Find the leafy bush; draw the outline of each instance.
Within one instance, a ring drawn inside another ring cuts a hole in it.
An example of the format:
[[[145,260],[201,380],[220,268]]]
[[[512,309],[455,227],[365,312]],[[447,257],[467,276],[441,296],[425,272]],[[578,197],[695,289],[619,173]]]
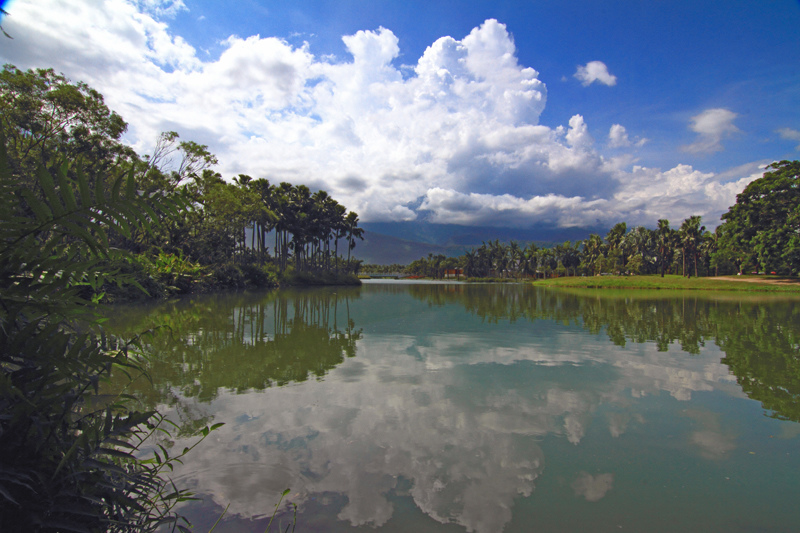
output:
[[[134,262],[142,266],[149,276],[165,288],[168,293],[189,293],[196,287],[201,287],[208,277],[206,268],[184,257],[182,253],[178,255],[159,251],[157,256],[138,255],[134,257]]]
[[[263,288],[276,287],[278,283],[278,275],[275,266],[270,263],[263,265],[254,262],[236,263],[232,261],[211,265],[211,276],[214,288]]]
[[[299,271],[289,268],[281,274],[279,281],[281,285],[321,286],[326,285],[360,285],[361,281],[357,275],[351,273],[347,273],[327,271]]]
[[[278,278],[277,267],[271,263],[267,263],[263,265],[253,262],[249,262],[242,265],[241,269],[246,281],[245,281],[248,286],[261,288],[276,287]]]
[[[154,431],[166,431],[167,421],[153,411],[140,412],[130,407],[129,398],[100,396],[99,384],[113,369],[131,374],[142,372],[139,342],[115,339],[105,334],[91,306],[102,298],[101,286],[136,284],[135,276],[111,267],[124,259],[109,246],[109,233],[116,232],[129,238],[132,229],[150,230],[163,217],[173,216],[187,205],[182,196],[144,196],[136,192],[132,173],[116,176],[109,194],[97,179],[95,188],[79,168],[75,169],[76,180],[68,177],[69,166],[62,164],[55,177],[41,168],[35,178],[36,188],[24,188],[11,176],[4,141],[0,136],[0,370],[0,531],[151,531],[164,524],[186,531],[172,508],[191,494],[177,489],[165,474],[182,455],[170,457],[165,449],[144,461],[135,457],[141,443]],[[201,430],[205,437],[214,427]]]

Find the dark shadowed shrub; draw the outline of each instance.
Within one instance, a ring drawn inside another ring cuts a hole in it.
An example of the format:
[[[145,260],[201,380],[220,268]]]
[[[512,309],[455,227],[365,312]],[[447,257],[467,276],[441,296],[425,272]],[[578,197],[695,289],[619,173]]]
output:
[[[136,273],[118,268],[125,258],[109,246],[109,234],[115,232],[128,237],[133,229],[148,231],[162,218],[172,216],[187,206],[182,196],[146,196],[136,192],[132,173],[117,172],[110,193],[95,185],[77,168],[61,165],[55,176],[41,168],[26,188],[11,176],[5,150],[5,141],[0,137],[0,371],[0,531],[151,531],[164,524],[187,530],[173,510],[177,503],[191,496],[174,485],[166,474],[188,449],[172,457],[162,447],[149,458],[138,458],[138,449],[153,431],[168,431],[170,424],[154,411],[137,411],[125,395],[109,397],[99,394],[99,386],[112,370],[134,376],[141,374],[143,357],[137,339],[125,341],[106,335],[92,307],[102,298],[101,287],[138,285]],[[202,436],[215,429],[203,427]]]

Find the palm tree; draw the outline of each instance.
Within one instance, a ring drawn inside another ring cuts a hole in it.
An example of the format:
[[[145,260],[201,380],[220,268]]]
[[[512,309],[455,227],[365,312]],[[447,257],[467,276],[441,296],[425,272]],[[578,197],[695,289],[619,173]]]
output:
[[[508,254],[510,265],[513,270],[514,278],[518,277],[519,272],[521,265],[523,257],[523,253],[516,241],[512,240],[509,244],[508,250]]]
[[[538,263],[537,256],[538,248],[535,243],[529,243],[527,247],[524,249],[523,256],[523,274],[528,275],[533,274],[535,278]]]
[[[474,249],[468,251],[464,254],[462,264],[464,271],[465,276],[470,277],[477,275],[475,272],[477,264],[477,254]]]
[[[348,257],[347,262],[349,267],[350,261],[350,256],[351,250],[355,248],[355,239],[357,238],[363,240],[364,229],[358,227],[358,215],[354,212],[350,211],[345,219],[345,225],[347,234],[348,246]]]
[[[624,246],[627,248],[630,256],[638,255],[641,256],[641,264],[643,265],[652,263],[653,259],[652,255],[653,251],[654,237],[655,232],[643,226],[638,226],[626,234]]]
[[[579,242],[577,242],[573,245],[570,241],[563,242],[561,262],[567,270],[567,275],[569,275],[569,270],[571,267],[573,271],[573,275],[576,275],[580,261]]]
[[[711,261],[718,248],[718,242],[719,234],[716,232],[705,231],[702,235],[702,241],[699,248],[699,252],[703,254],[707,275],[710,275]],[[715,276],[718,275],[716,264],[715,267]]]
[[[613,270],[619,266],[617,263],[617,257],[622,258],[622,268],[624,268],[625,263],[625,259],[622,247],[627,230],[627,225],[625,222],[621,222],[614,225],[607,235],[605,239],[608,245],[608,249],[609,259],[614,258]]]
[[[597,273],[598,260],[603,256],[603,245],[602,238],[596,234],[590,234],[589,238],[584,242],[583,255],[585,264],[591,268],[594,275],[598,274]]]
[[[694,262],[695,277],[698,276],[697,262],[698,250],[702,240],[702,235],[705,230],[705,226],[700,226],[701,216],[694,215],[684,220],[679,231],[679,236],[682,250],[683,260],[683,275],[686,276],[686,259],[688,255]]]
[[[656,238],[658,253],[658,257],[661,270],[661,277],[664,277],[667,261],[667,259],[671,257],[673,252],[673,231],[669,226],[669,221],[666,219],[659,219],[656,231]]]

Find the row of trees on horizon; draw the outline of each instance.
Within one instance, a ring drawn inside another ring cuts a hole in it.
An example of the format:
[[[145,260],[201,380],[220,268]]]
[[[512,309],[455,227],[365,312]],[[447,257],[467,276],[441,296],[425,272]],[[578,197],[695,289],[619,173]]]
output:
[[[800,161],[781,161],[770,165],[764,175],[750,184],[737,197],[737,201],[722,217],[723,223],[712,232],[705,229],[700,216],[689,216],[675,229],[666,218],[659,220],[655,230],[639,225],[629,231],[626,221],[613,226],[604,237],[592,233],[587,239],[574,242],[568,241],[551,246],[539,246],[535,243],[488,241],[458,257],[430,254],[407,265],[392,265],[388,267],[365,265],[364,272],[391,271],[441,279],[449,271],[460,269],[466,277],[520,278],[612,274],[680,274],[684,276],[711,276],[751,272],[761,272],[789,275],[800,273]]]
[[[540,246],[535,243],[521,244],[513,240],[507,243],[497,240],[486,242],[458,257],[431,254],[408,265],[405,269],[408,274],[442,278],[447,270],[461,269],[466,277],[524,278],[609,274],[662,274],[679,272],[685,275],[707,275],[716,265],[712,266],[712,256],[715,244],[712,234],[700,225],[700,216],[686,219],[680,229],[672,229],[667,220],[660,220],[656,231],[639,225],[628,232],[626,222],[617,223],[604,238],[597,234],[591,234],[586,240],[568,241],[550,246]]]

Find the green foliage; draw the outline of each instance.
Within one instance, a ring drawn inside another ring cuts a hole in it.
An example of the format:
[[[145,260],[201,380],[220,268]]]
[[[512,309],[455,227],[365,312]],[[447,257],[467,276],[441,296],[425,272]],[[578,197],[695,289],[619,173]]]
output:
[[[55,154],[62,154],[72,159],[84,157],[93,171],[107,170],[119,157],[127,159],[134,155],[132,151],[120,144],[118,140],[127,127],[122,118],[105,106],[102,95],[82,82],[73,84],[67,78],[51,69],[41,69],[22,71],[11,65],[5,65],[0,74],[0,127],[7,140],[12,173],[19,181],[29,181],[35,174],[38,166],[55,161]]]
[[[279,281],[281,286],[288,285],[286,286],[301,285],[305,286],[324,285],[360,285],[361,283],[358,276],[352,273],[340,272],[333,272],[325,271],[319,272],[297,271],[290,268],[279,275]]]
[[[627,266],[627,270],[633,275],[639,275],[643,268],[644,260],[642,254],[636,254],[629,258]]]
[[[104,262],[120,254],[109,245],[109,233],[114,232],[129,237],[134,226],[149,231],[160,219],[156,212],[170,216],[186,206],[181,196],[138,196],[132,173],[121,173],[114,182],[111,193],[106,195],[101,187],[89,188],[87,177],[78,168],[76,181],[67,176],[68,165],[62,163],[55,177],[40,167],[36,177],[40,195],[14,182],[4,153],[0,153],[0,208],[4,216],[0,228],[0,269],[4,306],[2,318],[13,322],[20,315],[32,316],[37,307],[42,307],[41,312],[75,312],[77,304],[85,304],[83,287],[97,290],[114,276],[104,269]],[[112,280],[121,283],[131,280],[117,277]]]
[[[736,204],[722,217],[724,221],[722,233],[724,237],[719,245],[724,254],[745,268],[752,265],[760,271],[788,274],[800,272],[800,161],[781,161],[770,165],[762,177],[750,183],[737,197]]]
[[[414,261],[403,269],[406,274],[419,277],[441,278],[445,269],[460,267],[468,279],[491,279],[550,278],[555,276],[642,275],[660,273],[662,277],[679,271],[684,276],[709,276],[736,272],[740,265],[755,264],[754,260],[746,261],[742,258],[749,245],[743,242],[734,225],[727,223],[718,227],[715,233],[708,232],[701,224],[701,217],[695,215],[685,219],[678,230],[671,228],[668,220],[661,218],[653,231],[640,225],[627,232],[627,224],[623,222],[614,225],[604,239],[598,234],[591,234],[587,239],[573,243],[569,241],[547,247],[538,247],[534,242],[523,246],[514,241],[502,243],[497,240],[486,242],[456,259],[432,254]],[[786,224],[778,233],[793,236],[786,243],[781,256],[788,261],[800,261],[800,208],[796,208],[794,213],[787,215]],[[368,272],[385,272],[387,268],[367,265]],[[399,264],[389,270],[400,271]]]
[[[154,258],[144,254],[133,257],[133,261],[141,265],[147,274],[164,287],[168,293],[183,293],[192,292],[193,287],[203,284],[208,277],[207,268],[193,262],[182,255],[177,255],[161,251]]]
[[[255,262],[248,262],[238,263],[231,261],[226,261],[208,266],[210,282],[213,287],[240,288],[269,288],[278,286],[279,275],[276,266],[271,263],[259,264]]]
[[[153,431],[163,431],[167,422],[155,412],[132,409],[126,396],[107,397],[99,394],[99,384],[114,369],[130,376],[142,372],[138,340],[125,342],[104,334],[91,308],[103,296],[96,292],[106,283],[123,284],[134,279],[106,267],[117,255],[108,242],[112,232],[129,238],[135,229],[151,232],[162,216],[174,216],[187,205],[181,195],[138,195],[132,172],[118,173],[108,194],[101,185],[93,187],[81,169],[62,164],[54,177],[40,165],[35,176],[34,188],[20,184],[10,166],[0,134],[0,356],[0,530],[9,531],[148,531],[166,523],[184,529],[171,509],[191,495],[176,488],[164,474],[182,455],[170,456],[165,449],[146,460],[136,459],[139,448]],[[213,427],[202,430],[205,437]]]
[[[379,274],[402,273],[406,269],[406,265],[395,263],[390,265],[368,264],[363,264],[360,269],[363,275],[367,276],[370,274]]]
[[[689,277],[691,270],[687,271],[687,259],[689,262],[689,269],[693,264],[696,277],[698,274],[698,257],[705,229],[705,227],[700,225],[701,216],[692,216],[684,220],[678,234],[678,242],[681,249],[681,254],[683,262],[682,274]]]
[[[121,117],[106,107],[102,95],[82,82],[75,83],[49,69],[23,71],[7,64],[0,73],[0,131],[7,137],[7,170],[27,202],[25,215],[48,216],[41,208],[53,202],[38,184],[41,167],[56,175],[55,190],[62,191],[63,179],[80,185],[62,200],[76,199],[78,207],[100,194],[107,199],[115,199],[119,192],[137,190],[143,198],[168,197],[177,192],[194,208],[180,211],[179,216],[153,209],[164,223],[148,227],[136,223],[127,227],[104,208],[95,210],[90,216],[105,216],[116,225],[97,235],[103,248],[125,250],[141,256],[133,266],[111,253],[104,260],[159,296],[190,292],[209,285],[216,287],[273,286],[275,277],[263,269],[272,262],[283,272],[292,262],[296,270],[357,272],[358,264],[349,257],[358,239],[363,239],[363,229],[358,227],[358,214],[349,211],[323,191],[311,192],[307,186],[284,183],[274,187],[267,180],[241,175],[228,182],[211,168],[218,162],[206,145],[182,139],[175,130],[160,134],[151,155],[141,157],[118,141],[127,126]],[[77,176],[77,167],[59,167],[57,157],[80,162],[85,176]],[[121,162],[130,163],[130,179],[120,179],[114,172]],[[132,296],[119,288],[108,291],[119,299]],[[70,232],[82,232],[80,224],[68,227]],[[199,265],[211,267],[203,271],[194,268]],[[271,232],[276,240],[270,251]],[[146,212],[148,220],[154,219],[153,213]],[[62,205],[68,211],[75,206]]]

